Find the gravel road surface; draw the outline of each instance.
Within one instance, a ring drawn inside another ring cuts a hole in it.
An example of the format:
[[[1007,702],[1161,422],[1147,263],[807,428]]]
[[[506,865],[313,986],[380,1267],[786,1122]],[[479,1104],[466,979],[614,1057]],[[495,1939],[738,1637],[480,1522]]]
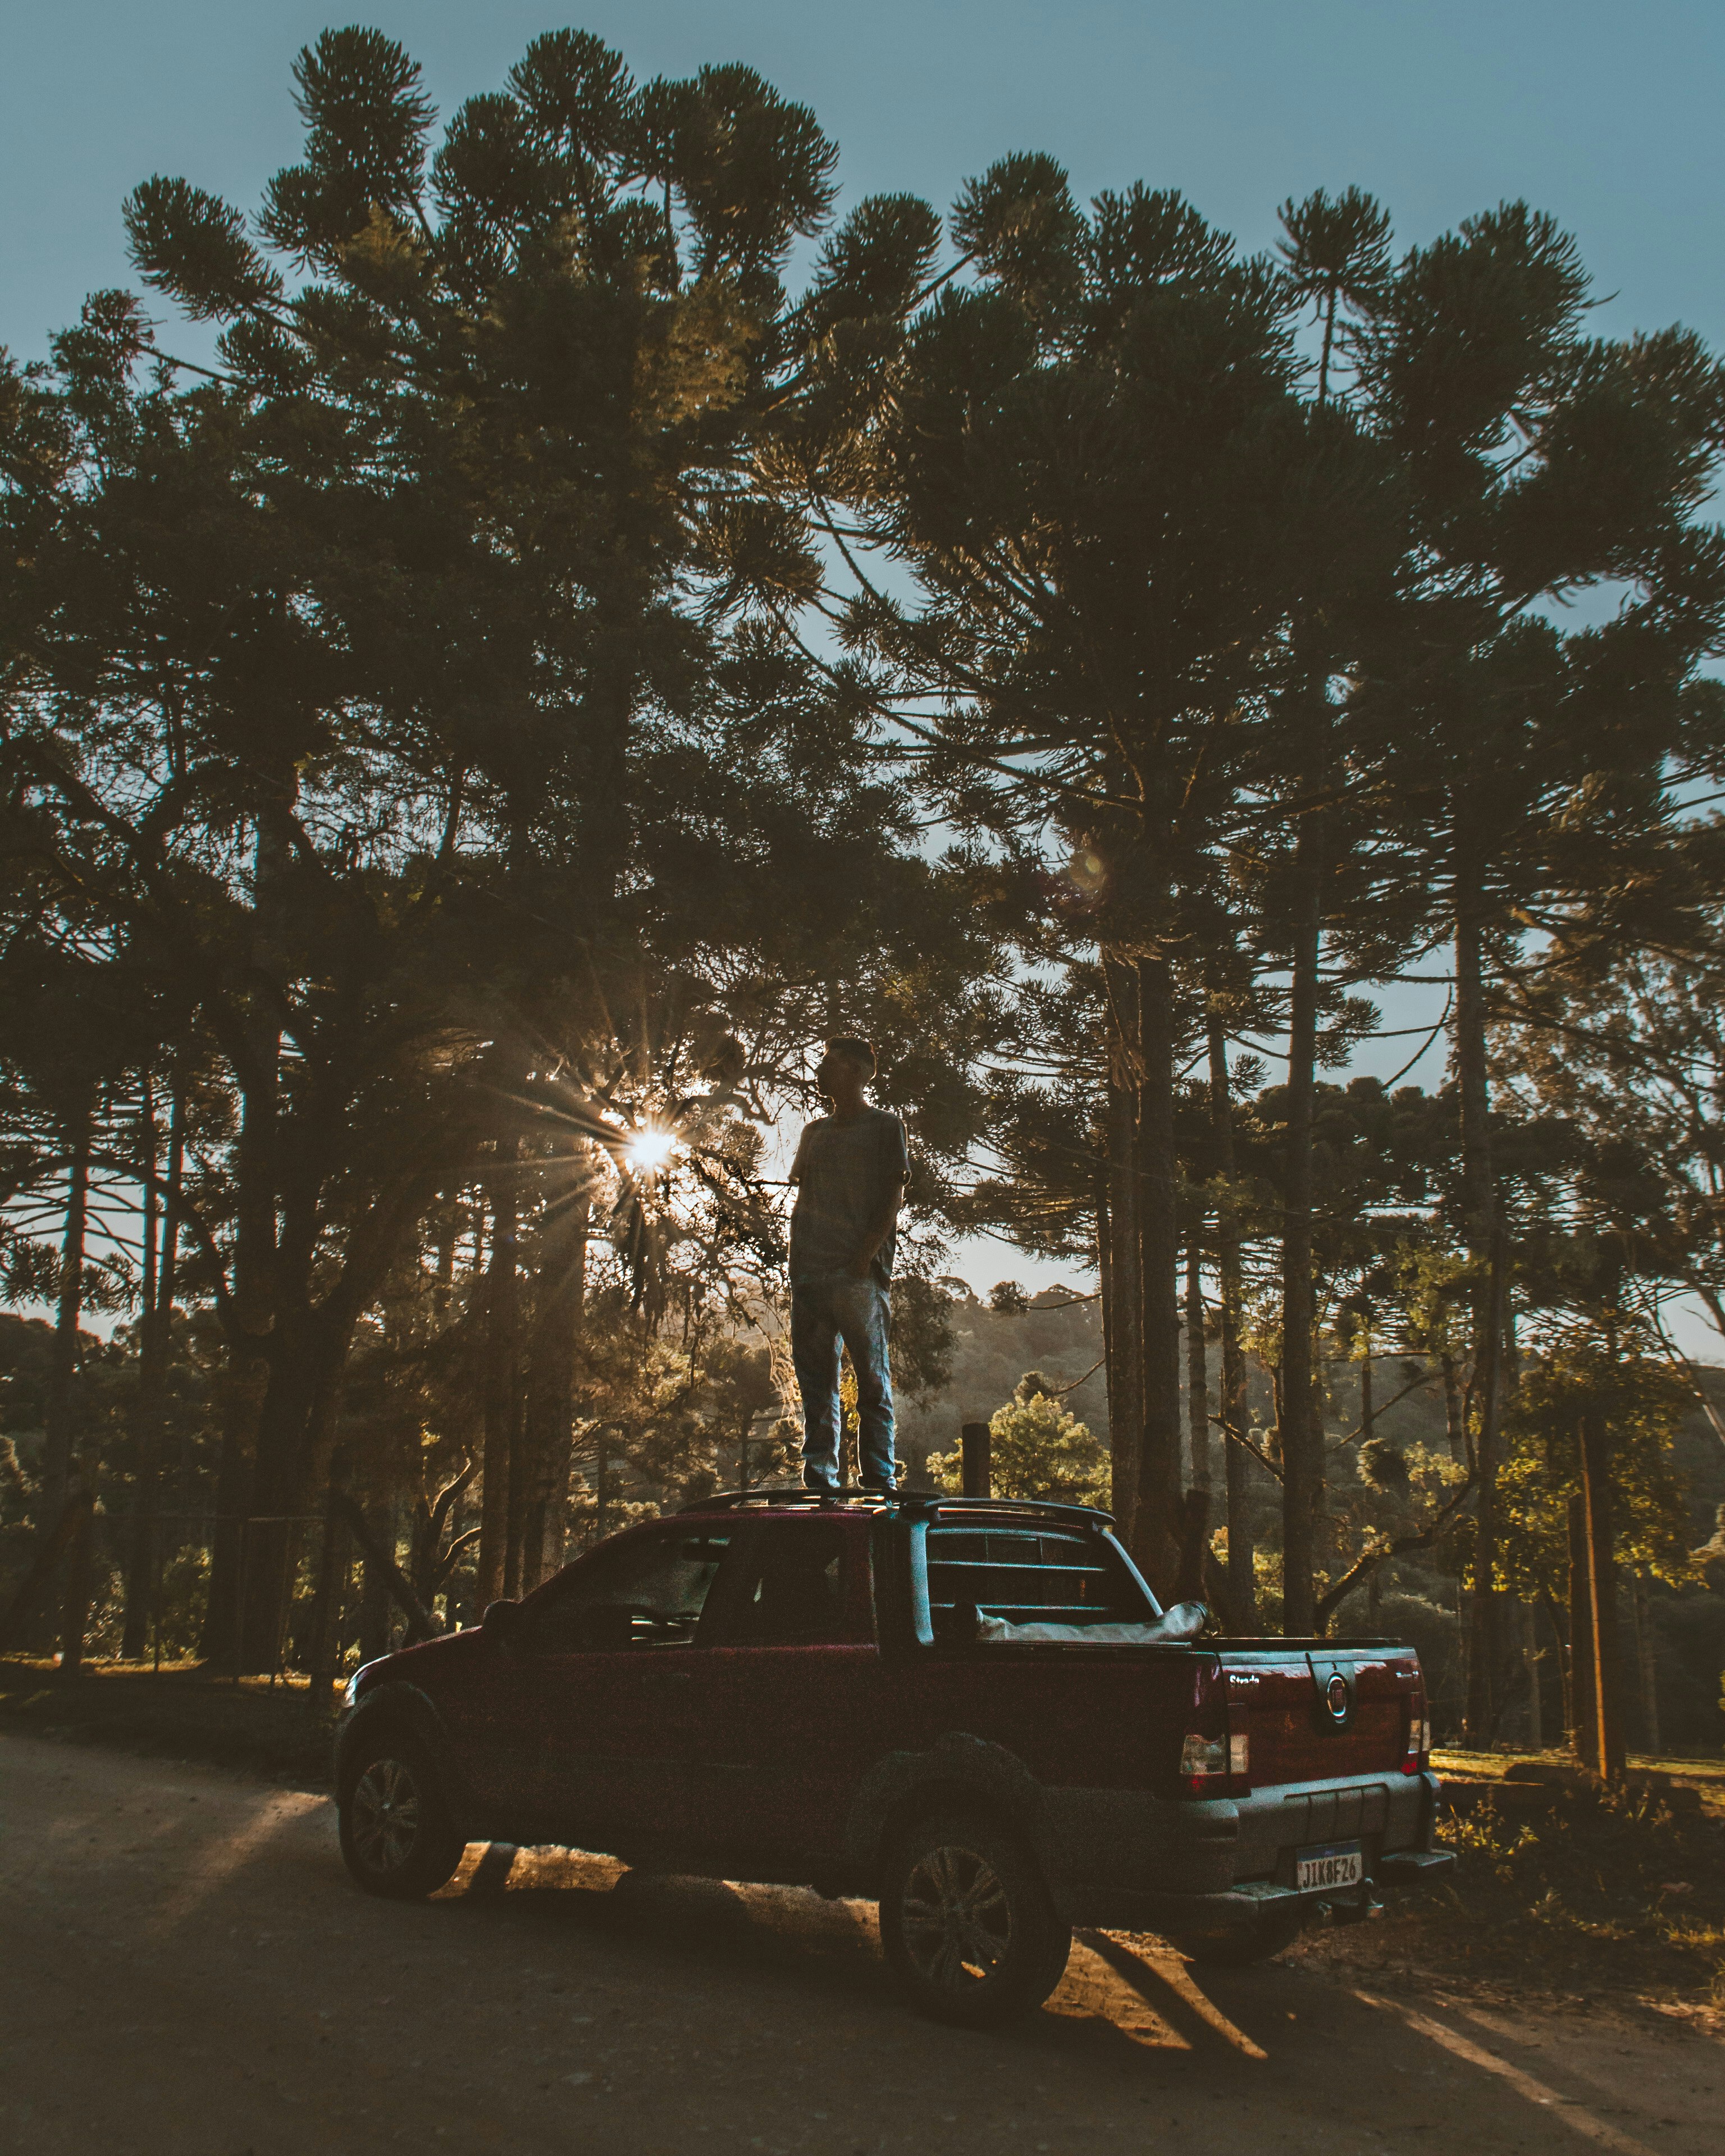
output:
[[[1009,2031],[965,2035],[912,2019],[897,2005],[881,1970],[871,1909],[798,1892],[644,1878],[592,1857],[475,1846],[446,1894],[424,1905],[390,1905],[361,1895],[341,1869],[330,1804],[207,1769],[0,1734],[0,2148],[23,2156],[372,2156],[385,2149],[718,2156],[718,2152],[1235,2152],[1570,2151],[1629,2156],[1716,2156],[1725,2098],[1725,2046],[1596,2012],[1507,2014],[1445,1998],[1354,1989],[1296,1962],[1240,1973],[1196,1972],[1145,1938],[1086,1933],[1049,2007]]]

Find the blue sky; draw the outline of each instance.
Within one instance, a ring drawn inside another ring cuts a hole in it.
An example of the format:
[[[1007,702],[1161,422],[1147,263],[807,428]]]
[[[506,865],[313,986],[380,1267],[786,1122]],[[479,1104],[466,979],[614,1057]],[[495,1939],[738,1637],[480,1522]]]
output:
[[[1599,321],[1612,330],[1681,319],[1725,340],[1725,303],[1715,269],[1725,193],[1725,7],[1697,0],[1066,0],[1059,8],[1015,0],[860,0],[841,8],[772,0],[632,0],[563,13],[543,0],[414,0],[380,7],[294,0],[0,0],[1,341],[33,355],[90,287],[126,280],[117,208],[127,187],[153,170],[182,173],[251,205],[266,177],[297,151],[287,71],[294,51],[324,26],[354,18],[381,27],[414,51],[443,109],[500,82],[531,36],[572,20],[608,38],[642,74],[740,58],[813,108],[841,145],[848,193],[909,187],[946,205],[963,178],[1011,148],[1043,148],[1065,161],[1081,191],[1144,180],[1183,188],[1204,213],[1255,245],[1268,243],[1282,198],[1357,182],[1382,195],[1406,239],[1423,238],[1502,198],[1526,195],[1574,229],[1610,303]]]
[[[1725,218],[1725,7],[1717,0],[1067,0],[1059,8],[1013,0],[860,0],[841,8],[772,0],[634,0],[560,13],[545,0],[418,0],[370,7],[278,0],[0,0],[0,343],[33,357],[91,288],[129,281],[118,209],[127,188],[154,171],[181,174],[251,208],[269,175],[299,150],[289,72],[293,53],[322,28],[354,19],[381,28],[413,50],[445,114],[466,95],[495,87],[531,36],[572,21],[608,38],[641,76],[741,59],[814,110],[840,145],[845,195],[910,189],[947,206],[962,180],[1012,149],[1045,149],[1066,163],[1081,192],[1144,181],[1182,188],[1205,214],[1254,248],[1270,244],[1283,198],[1357,182],[1381,196],[1404,241],[1422,240],[1501,199],[1525,196],[1574,230],[1596,278],[1602,332],[1684,321],[1725,345],[1719,237]],[[1002,1246],[965,1251],[964,1269],[979,1280],[1042,1270]],[[1414,1024],[1431,994],[1409,988],[1383,996],[1386,1027]],[[1359,1066],[1389,1075],[1416,1044],[1390,1039],[1359,1057]],[[1427,1085],[1442,1079],[1440,1048],[1412,1074]]]

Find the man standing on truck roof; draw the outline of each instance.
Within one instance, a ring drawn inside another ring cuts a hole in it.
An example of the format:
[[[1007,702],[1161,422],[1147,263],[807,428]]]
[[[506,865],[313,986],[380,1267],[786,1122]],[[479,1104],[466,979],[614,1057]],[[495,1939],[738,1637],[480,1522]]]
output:
[[[858,1384],[861,1479],[865,1489],[892,1490],[896,1481],[890,1365],[891,1284],[897,1217],[909,1168],[901,1120],[867,1101],[865,1090],[876,1071],[872,1045],[857,1035],[828,1040],[815,1081],[833,1112],[805,1126],[788,1179],[798,1188],[790,1233],[793,1358],[804,1413],[803,1474],[808,1488],[836,1495],[839,1477],[840,1411],[839,1393],[841,1342],[850,1352]]]

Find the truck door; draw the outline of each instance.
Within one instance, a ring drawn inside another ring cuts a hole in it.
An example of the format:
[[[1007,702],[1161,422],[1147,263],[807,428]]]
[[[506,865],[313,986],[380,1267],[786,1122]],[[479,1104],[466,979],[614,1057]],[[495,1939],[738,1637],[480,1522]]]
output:
[[[710,1717],[696,1733],[691,1776],[691,1835],[701,1855],[771,1876],[805,1877],[838,1856],[850,1800],[862,1775],[878,1756],[885,1707],[880,1656],[875,1642],[866,1521],[815,1517],[773,1517],[756,1524],[728,1584],[701,1689]]]
[[[702,1676],[713,1651],[706,1644],[702,1619],[734,1537],[731,1527],[666,1523],[634,1532],[572,1568],[530,1600],[527,1676],[535,1703],[530,1727],[537,1751],[536,1812],[555,1838],[576,1845],[622,1853],[682,1841],[689,1820],[689,1768],[692,1733],[707,1713]]]

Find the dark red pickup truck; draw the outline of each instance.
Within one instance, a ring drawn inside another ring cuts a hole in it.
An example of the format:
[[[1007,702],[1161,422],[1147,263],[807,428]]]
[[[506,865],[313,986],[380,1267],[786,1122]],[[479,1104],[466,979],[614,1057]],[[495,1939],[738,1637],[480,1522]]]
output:
[[[1432,1845],[1436,1800],[1423,1682],[1414,1650],[1387,1641],[1209,1639],[1192,1605],[1164,1616],[1101,1512],[1054,1505],[913,1496],[824,1504],[782,1491],[724,1496],[627,1531],[593,1548],[520,1604],[493,1604],[482,1627],[406,1649],[361,1669],[350,1683],[336,1756],[342,1850],[358,1882],[381,1895],[423,1897],[448,1881],[470,1840],[556,1843],[610,1852],[634,1865],[879,1897],[886,1955],[913,2004],[942,2017],[978,2025],[1041,2003],[1060,1978],[1074,1924],[1154,1931],[1198,1959],[1255,1960],[1285,1948],[1308,1920],[1354,1921],[1376,1907],[1378,1882],[1417,1881],[1452,1861]]]

